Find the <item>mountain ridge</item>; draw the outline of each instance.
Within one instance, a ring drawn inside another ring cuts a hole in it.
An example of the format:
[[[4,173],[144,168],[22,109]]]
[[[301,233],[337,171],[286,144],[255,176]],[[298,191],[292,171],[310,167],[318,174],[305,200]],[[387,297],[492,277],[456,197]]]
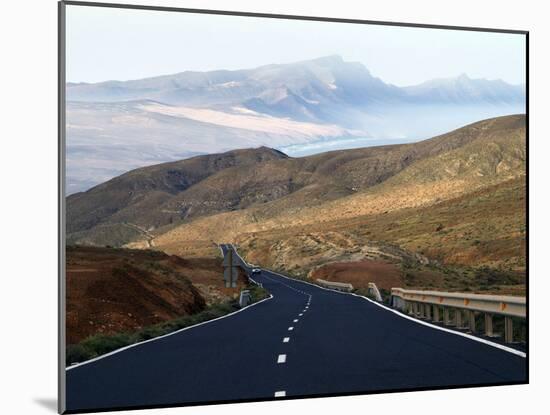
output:
[[[313,101],[322,94],[332,93],[323,98],[338,100],[344,99],[356,103],[372,100],[381,95],[397,99],[415,98],[416,92],[428,87],[435,88],[467,81],[471,85],[477,84],[485,88],[489,85],[499,84],[501,90],[508,89],[517,93],[521,92],[522,87],[509,84],[501,80],[473,79],[464,74],[457,77],[428,80],[412,86],[400,87],[387,83],[375,76],[361,62],[346,62],[338,54],[319,58],[283,64],[269,64],[247,69],[199,71],[186,71],[158,76],[125,81],[113,80],[94,83],[67,83],[67,101],[112,101],[146,99],[159,100],[168,104],[197,103],[190,97],[178,97],[177,93],[193,94],[199,89],[206,89],[217,97],[212,100],[214,104],[231,102],[232,98],[230,91],[236,88],[242,90],[245,96],[239,102],[244,102],[253,98],[258,99],[259,87],[263,91],[269,90],[268,84],[273,88],[278,88],[284,85],[291,92],[304,99],[304,102]],[[467,99],[480,98],[475,95],[469,95]],[[517,96],[510,95],[515,99],[522,99],[521,94]],[[248,80],[248,84],[242,84]]]

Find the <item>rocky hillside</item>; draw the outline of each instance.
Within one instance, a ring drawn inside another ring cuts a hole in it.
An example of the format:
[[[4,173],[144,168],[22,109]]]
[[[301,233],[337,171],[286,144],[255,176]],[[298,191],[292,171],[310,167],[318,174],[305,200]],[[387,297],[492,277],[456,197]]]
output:
[[[215,302],[230,294],[223,288],[221,259],[194,258],[189,260],[155,251],[69,246],[67,250],[67,344],[75,344],[89,336],[99,334],[110,334],[137,330],[150,325],[202,311],[208,303]]]
[[[299,172],[308,175],[306,183],[290,194],[267,203],[253,205],[248,208],[195,219],[157,236],[154,242],[159,246],[172,240],[200,240],[207,236],[211,240],[230,238],[240,234],[351,219],[366,215],[383,214],[396,210],[429,205],[464,195],[477,189],[503,182],[525,174],[525,152],[524,117],[516,116],[490,120],[468,126],[449,134],[412,145],[390,146],[349,151],[341,151],[298,159],[286,159],[284,163],[300,163],[302,168]],[[481,153],[476,152],[486,147]]]
[[[337,151],[294,159],[267,147],[207,156],[135,170],[88,191],[68,198],[69,239],[84,244],[123,245],[133,248],[151,248],[187,258],[212,256],[215,243],[236,242],[249,261],[304,277],[355,281],[356,286],[375,280],[383,289],[396,285],[516,293],[524,293],[525,267],[526,136],[524,116],[516,115],[485,120],[419,143]]]
[[[150,229],[176,221],[199,215],[212,209],[206,202],[198,206],[182,205],[179,210],[175,210],[176,200],[189,189],[213,175],[236,166],[249,168],[253,165],[275,159],[286,158],[285,154],[266,148],[252,150],[238,150],[225,153],[195,157],[176,162],[166,163],[133,170],[97,186],[85,192],[74,194],[67,198],[67,237],[70,244],[75,242],[96,245],[110,245],[119,246],[137,237],[144,237]],[[231,204],[221,208],[232,209]]]
[[[525,293],[526,241],[525,223],[526,183],[524,176],[449,199],[440,193],[439,201],[421,206],[386,210],[374,214],[351,216],[317,224],[313,222],[235,235],[236,241],[249,261],[302,277],[317,278],[353,283],[355,287],[366,287],[368,282],[373,282],[385,289],[400,286],[468,291],[490,291],[498,293],[521,294]],[[175,251],[175,246],[166,244]]]
[[[263,147],[256,149],[234,151],[217,155],[199,156],[178,162],[162,164],[132,171],[85,192],[69,196],[67,200],[67,231],[69,241],[82,244],[119,246],[133,241],[152,240],[157,235],[200,218],[227,212],[246,212],[248,222],[265,222],[287,210],[296,220],[296,214],[304,216],[313,213],[302,209],[323,207],[323,220],[329,215],[343,216],[344,212],[338,207],[339,200],[346,198],[346,206],[357,206],[362,213],[372,213],[364,199],[371,200],[384,193],[383,199],[392,206],[403,195],[398,192],[412,185],[417,187],[417,197],[436,186],[452,187],[455,195],[466,190],[465,182],[483,185],[513,177],[520,172],[525,161],[524,138],[525,118],[521,116],[510,116],[479,122],[444,135],[416,143],[337,151],[299,158],[290,158],[277,151]],[[395,193],[380,192],[379,186],[394,187]],[[334,209],[324,209],[331,203],[336,204]],[[376,204],[380,210],[385,203],[381,202]]]
[[[474,283],[481,265],[502,273],[480,285],[479,289],[504,290],[521,293],[525,267],[525,163],[526,159],[525,118],[520,115],[483,121],[439,137],[409,146],[395,146],[361,150],[356,152],[338,152],[300,159],[299,163],[318,162],[308,179],[317,176],[317,180],[307,183],[288,195],[267,203],[252,205],[245,209],[200,217],[157,235],[154,240],[156,248],[174,253],[187,252],[194,247],[214,241],[238,242],[250,261],[306,277],[317,275],[345,275],[346,266],[341,266],[336,274],[320,269],[329,264],[358,261],[364,269],[380,269],[389,264],[396,268],[388,274],[399,275],[404,286],[446,286],[450,289],[464,289],[479,286]],[[411,264],[421,267],[405,270]],[[511,288],[519,283],[518,290]]]

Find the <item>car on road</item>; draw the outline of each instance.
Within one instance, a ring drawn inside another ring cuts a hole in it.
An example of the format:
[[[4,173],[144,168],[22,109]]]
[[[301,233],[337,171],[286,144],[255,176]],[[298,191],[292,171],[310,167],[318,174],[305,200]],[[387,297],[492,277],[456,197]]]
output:
[[[253,268],[255,269],[252,269],[252,273],[253,275],[255,274],[259,274],[261,273],[261,269],[257,268]]]

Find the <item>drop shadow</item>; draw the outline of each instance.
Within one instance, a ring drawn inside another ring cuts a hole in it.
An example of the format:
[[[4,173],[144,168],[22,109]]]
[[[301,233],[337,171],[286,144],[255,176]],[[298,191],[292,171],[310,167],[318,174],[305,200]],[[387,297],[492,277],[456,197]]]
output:
[[[57,399],[53,398],[35,398],[34,401],[37,404],[51,411],[52,412],[57,413]]]

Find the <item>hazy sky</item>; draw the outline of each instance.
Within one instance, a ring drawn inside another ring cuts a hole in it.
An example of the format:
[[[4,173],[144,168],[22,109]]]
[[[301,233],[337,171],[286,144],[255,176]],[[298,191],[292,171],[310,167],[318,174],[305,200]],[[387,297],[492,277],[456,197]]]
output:
[[[271,63],[285,63],[338,54],[348,61],[360,61],[374,74],[387,82],[401,86],[419,83],[429,79],[455,76],[465,73],[474,78],[501,79],[514,84],[525,83],[525,39],[523,35],[353,24],[195,14],[68,5],[67,10],[67,80],[73,82],[91,82],[136,79],[191,70],[236,69],[250,68]]]

